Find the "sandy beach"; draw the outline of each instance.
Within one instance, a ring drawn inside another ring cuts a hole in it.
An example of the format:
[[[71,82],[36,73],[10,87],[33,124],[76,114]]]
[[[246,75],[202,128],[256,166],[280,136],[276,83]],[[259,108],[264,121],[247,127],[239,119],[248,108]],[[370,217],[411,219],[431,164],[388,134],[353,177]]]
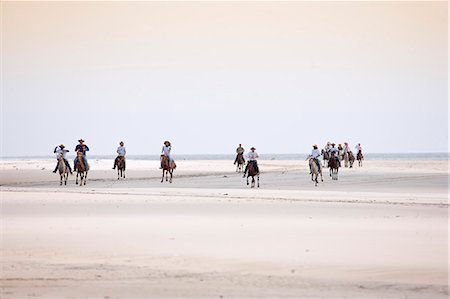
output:
[[[341,168],[338,181],[333,181],[324,171],[324,182],[315,187],[311,181],[306,161],[260,161],[261,175],[261,188],[250,189],[230,161],[179,161],[172,184],[160,182],[158,161],[127,160],[127,179],[119,180],[110,160],[90,160],[91,168],[86,186],[76,186],[72,175],[67,186],[59,186],[59,176],[52,173],[55,160],[5,160],[1,162],[1,233],[2,273],[0,283],[0,298],[375,298],[448,298],[448,166],[446,161],[365,161],[362,168]]]

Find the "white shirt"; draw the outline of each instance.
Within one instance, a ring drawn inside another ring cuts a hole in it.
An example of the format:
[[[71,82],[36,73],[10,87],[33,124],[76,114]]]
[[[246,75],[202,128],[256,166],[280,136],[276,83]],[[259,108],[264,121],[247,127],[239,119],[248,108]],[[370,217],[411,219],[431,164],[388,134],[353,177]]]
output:
[[[334,152],[336,155],[338,152],[337,148],[332,148],[329,150],[330,154]]]
[[[60,149],[60,148],[56,150],[55,153],[58,159],[59,155],[61,155],[65,160],[66,158],[66,153],[69,151],[65,149]]]
[[[313,149],[311,153],[312,157],[315,158],[320,159],[321,153],[319,149]]]
[[[163,145],[162,149],[162,153],[166,156],[169,157],[170,155],[171,150],[171,146],[169,146]]]
[[[252,151],[248,153],[247,156],[248,161],[256,161],[257,158],[259,158],[259,154],[258,156],[257,152],[252,152]]]
[[[126,152],[126,148],[124,146],[120,146],[117,148],[117,152],[119,156],[125,156]]]
[[[355,148],[356,149],[359,151],[362,151],[362,147],[360,145],[356,145]]]

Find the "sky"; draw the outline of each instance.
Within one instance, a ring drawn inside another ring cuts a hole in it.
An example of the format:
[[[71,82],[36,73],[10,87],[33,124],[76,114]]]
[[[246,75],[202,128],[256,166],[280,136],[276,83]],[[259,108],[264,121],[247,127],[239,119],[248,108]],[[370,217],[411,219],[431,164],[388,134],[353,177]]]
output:
[[[64,143],[72,152],[79,138],[83,138],[93,154],[114,154],[119,142],[123,140],[129,154],[158,154],[165,139],[172,141],[173,154],[232,154],[239,142],[247,149],[254,145],[259,153],[306,153],[315,142],[321,147],[328,141],[354,144],[361,143],[366,152],[448,152],[448,6],[447,2],[222,2],[4,2],[1,7],[2,92],[1,97],[1,156],[34,156],[51,154],[56,145]]]

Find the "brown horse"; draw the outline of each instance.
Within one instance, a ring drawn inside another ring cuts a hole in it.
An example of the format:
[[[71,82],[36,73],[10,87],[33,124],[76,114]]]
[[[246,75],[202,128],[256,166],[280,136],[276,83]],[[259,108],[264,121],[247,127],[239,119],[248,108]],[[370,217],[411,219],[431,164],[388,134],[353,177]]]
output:
[[[172,184],[173,172],[176,168],[176,165],[174,161],[171,162],[173,163],[169,163],[169,160],[167,156],[161,156],[162,174],[161,184],[164,180],[164,176],[166,177],[166,181],[170,180],[169,181]],[[170,179],[168,177],[169,173],[170,175]]]
[[[359,167],[362,167],[362,160],[364,160],[364,158],[361,149],[359,152],[358,150],[357,157]]]
[[[121,178],[124,178],[125,180],[125,165],[126,167],[125,157],[123,156],[119,156],[117,160],[117,164],[118,180]]]
[[[355,159],[354,155],[352,151],[348,151],[348,154],[349,166],[350,164],[349,168],[352,168],[354,163]]]
[[[86,185],[88,170],[84,164],[83,153],[79,152],[77,152],[77,162],[76,169],[75,169],[77,172],[76,180],[76,184],[78,184],[78,176],[80,176],[80,186],[84,185],[82,184]]]
[[[252,177],[251,185],[251,189],[255,187],[255,177],[257,177],[257,185],[258,189],[260,187],[259,180],[259,170],[254,166],[256,166],[254,161],[250,161],[248,162],[247,177],[247,185],[249,185],[249,177]]]
[[[324,167],[328,167],[329,155],[329,153],[323,149],[322,150],[321,152],[323,156],[324,166]]]
[[[239,173],[243,171],[244,170],[245,160],[243,154],[244,153],[239,153],[241,154],[238,154],[236,159],[237,161],[237,162],[236,172],[240,172]]]
[[[309,159],[309,164],[311,172],[311,180],[315,182],[315,186],[319,185],[318,184],[318,177],[320,173],[321,181],[323,182],[322,170],[321,168],[319,172],[318,166],[315,160],[311,155]]]
[[[332,180],[338,180],[338,176],[339,162],[335,155],[334,151],[332,154],[331,152],[331,157],[329,161],[328,166],[330,169],[330,175],[332,178]]]
[[[63,179],[64,181],[64,185],[67,185],[67,183],[69,172],[68,168],[62,155],[59,155],[58,158],[58,169],[60,177],[60,187],[63,183]]]

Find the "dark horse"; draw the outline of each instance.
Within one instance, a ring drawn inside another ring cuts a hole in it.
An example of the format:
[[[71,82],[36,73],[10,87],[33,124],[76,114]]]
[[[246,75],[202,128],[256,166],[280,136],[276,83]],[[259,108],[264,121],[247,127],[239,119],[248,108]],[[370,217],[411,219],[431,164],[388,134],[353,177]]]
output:
[[[84,164],[83,153],[79,152],[77,152],[77,158],[76,169],[75,169],[77,172],[76,180],[76,184],[78,184],[78,176],[80,176],[80,186],[84,185],[82,184],[86,185],[88,170]]]
[[[257,169],[256,162],[257,161],[250,161],[248,162],[247,177],[247,185],[249,185],[249,177],[252,177],[251,185],[251,189],[255,187],[255,175],[257,178],[257,185],[258,189],[260,187],[259,180],[259,169]]]
[[[162,171],[162,175],[161,184],[164,180],[164,176],[166,176],[166,181],[168,181],[168,179],[171,184],[172,182],[173,172],[176,167],[176,165],[174,161],[171,162],[173,163],[169,163],[169,160],[167,156],[162,156],[161,159]],[[170,180],[169,180],[168,176],[170,173]]]
[[[334,152],[332,154],[331,152],[331,157],[329,161],[328,166],[330,169],[330,175],[332,178],[332,180],[338,180],[338,176],[339,162]]]
[[[362,167],[362,160],[364,160],[364,158],[361,150],[359,150],[357,154],[357,158],[359,167]]]
[[[118,179],[118,181],[121,177],[125,179],[125,165],[126,165],[125,161],[125,157],[121,156],[119,156],[117,160],[117,165]]]
[[[348,151],[348,155],[349,161],[350,166],[348,167],[352,168],[354,163],[355,159],[354,155],[352,151]]]
[[[245,160],[243,154],[244,153],[239,153],[241,154],[238,154],[236,159],[237,163],[236,172],[242,172],[244,170]]]

